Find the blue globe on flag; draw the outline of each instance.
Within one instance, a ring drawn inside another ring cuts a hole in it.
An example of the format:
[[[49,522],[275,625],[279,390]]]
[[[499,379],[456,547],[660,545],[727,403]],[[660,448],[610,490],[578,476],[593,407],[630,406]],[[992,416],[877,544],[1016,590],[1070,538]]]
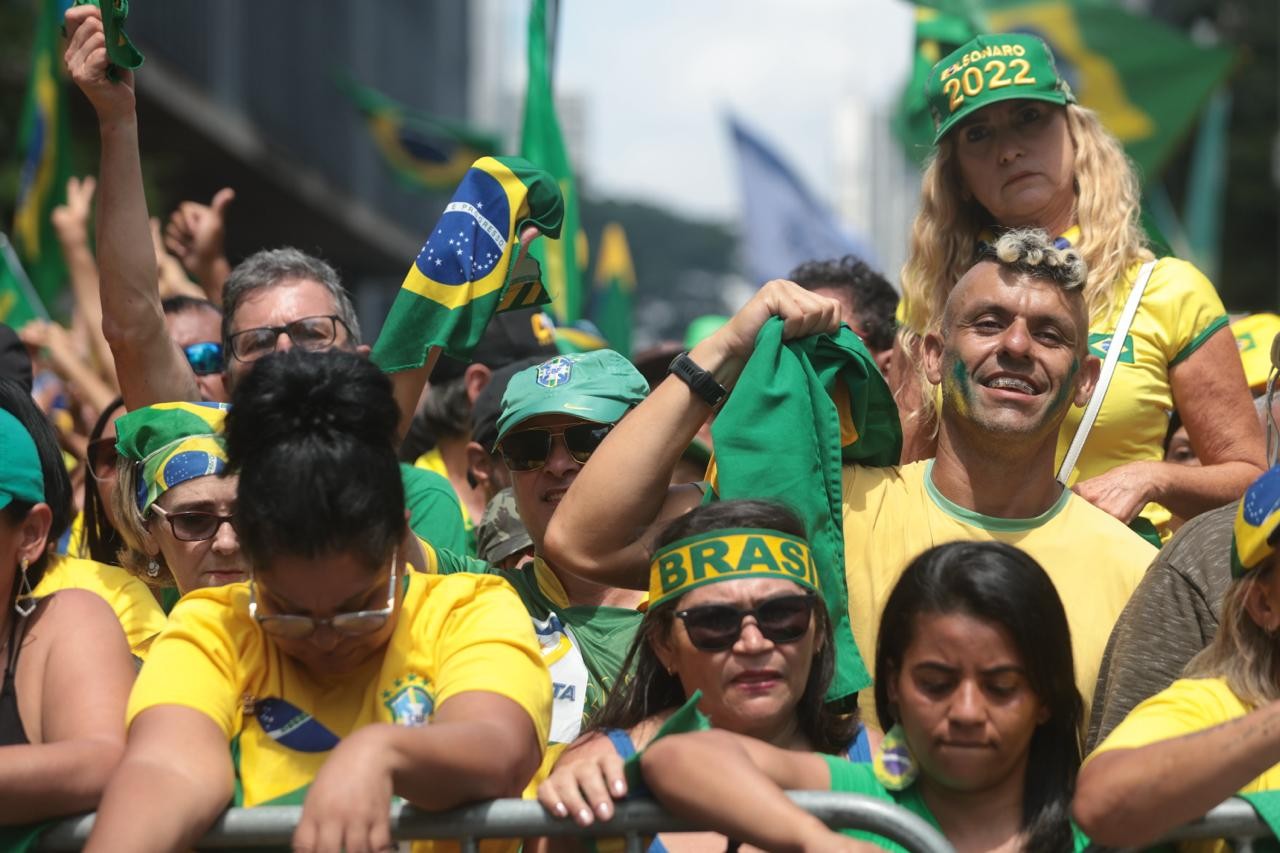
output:
[[[502,186],[494,177],[474,167],[466,175],[416,260],[416,264],[422,274],[433,281],[448,285],[461,285],[484,278],[498,264],[507,248],[507,231],[510,221],[509,202]]]

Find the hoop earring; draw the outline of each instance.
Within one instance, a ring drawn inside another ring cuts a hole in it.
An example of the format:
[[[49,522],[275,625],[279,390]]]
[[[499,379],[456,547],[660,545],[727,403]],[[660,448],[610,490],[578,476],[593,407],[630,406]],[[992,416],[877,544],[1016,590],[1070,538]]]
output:
[[[910,751],[902,726],[898,722],[885,734],[879,750],[873,758],[873,771],[876,778],[886,789],[894,791],[904,790],[914,782],[918,775],[919,767]]]
[[[29,560],[23,557],[20,561],[21,579],[17,596],[14,603],[14,608],[17,614],[23,618],[28,618],[34,611],[37,605],[30,582],[28,574]]]
[[[147,564],[146,573],[150,578],[157,578],[160,573],[160,566],[157,560],[152,556]]]

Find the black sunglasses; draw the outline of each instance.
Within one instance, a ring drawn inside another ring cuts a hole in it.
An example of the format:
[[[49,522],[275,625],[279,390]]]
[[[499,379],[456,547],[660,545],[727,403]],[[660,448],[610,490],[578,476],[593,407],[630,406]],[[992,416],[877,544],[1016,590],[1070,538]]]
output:
[[[726,604],[709,604],[678,611],[674,615],[683,622],[690,641],[695,648],[709,652],[721,651],[731,648],[740,638],[744,617],[753,616],[762,635],[773,643],[782,644],[796,642],[808,631],[817,597],[811,594],[790,594],[767,599],[749,610]]]
[[[543,467],[550,455],[552,438],[558,435],[562,437],[566,448],[572,458],[580,464],[585,464],[614,426],[610,424],[584,423],[555,429],[533,428],[514,432],[503,438],[498,448],[509,469],[516,471],[528,471]]]
[[[201,511],[169,512],[154,502],[150,508],[161,516],[169,525],[175,539],[182,541],[201,541],[213,538],[223,523],[235,524],[233,516]]]

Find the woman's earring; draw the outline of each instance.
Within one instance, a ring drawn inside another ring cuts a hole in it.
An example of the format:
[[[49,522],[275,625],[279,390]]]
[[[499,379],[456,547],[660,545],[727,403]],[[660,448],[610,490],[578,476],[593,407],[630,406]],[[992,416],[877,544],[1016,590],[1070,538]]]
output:
[[[149,559],[146,570],[148,577],[153,578],[157,578],[160,573],[160,566],[157,560],[153,557]]]
[[[876,778],[887,790],[900,791],[910,786],[918,776],[919,768],[909,748],[901,724],[895,724],[884,736],[879,750],[873,758],[873,771]]]
[[[30,582],[28,574],[29,560],[23,557],[20,561],[21,578],[17,597],[14,604],[15,611],[25,619],[33,613],[37,605]]]

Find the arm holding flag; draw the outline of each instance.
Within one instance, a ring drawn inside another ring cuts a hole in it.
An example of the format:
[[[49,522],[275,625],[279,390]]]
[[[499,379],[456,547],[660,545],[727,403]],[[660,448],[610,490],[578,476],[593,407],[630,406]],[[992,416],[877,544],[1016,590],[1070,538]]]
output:
[[[695,486],[669,487],[671,471],[712,410],[679,378],[668,377],[633,411],[619,422],[577,477],[553,517],[546,534],[545,549],[555,564],[596,583],[642,589],[647,585],[652,533],[662,524],[698,505],[702,492]],[[839,306],[834,300],[809,292],[791,282],[776,280],[765,285],[728,323],[689,352],[691,359],[726,388],[731,388],[744,369],[760,329],[772,316],[782,317],[784,339],[835,332],[840,323]]]
[[[158,402],[201,399],[195,380],[183,356],[168,336],[160,301],[157,267],[143,189],[132,72],[118,68],[119,82],[108,79],[109,62],[100,10],[93,5],[71,7],[65,17],[70,42],[65,57],[72,78],[86,95],[97,113],[101,137],[101,159],[97,238],[104,334],[113,354],[123,397],[129,409]]]

